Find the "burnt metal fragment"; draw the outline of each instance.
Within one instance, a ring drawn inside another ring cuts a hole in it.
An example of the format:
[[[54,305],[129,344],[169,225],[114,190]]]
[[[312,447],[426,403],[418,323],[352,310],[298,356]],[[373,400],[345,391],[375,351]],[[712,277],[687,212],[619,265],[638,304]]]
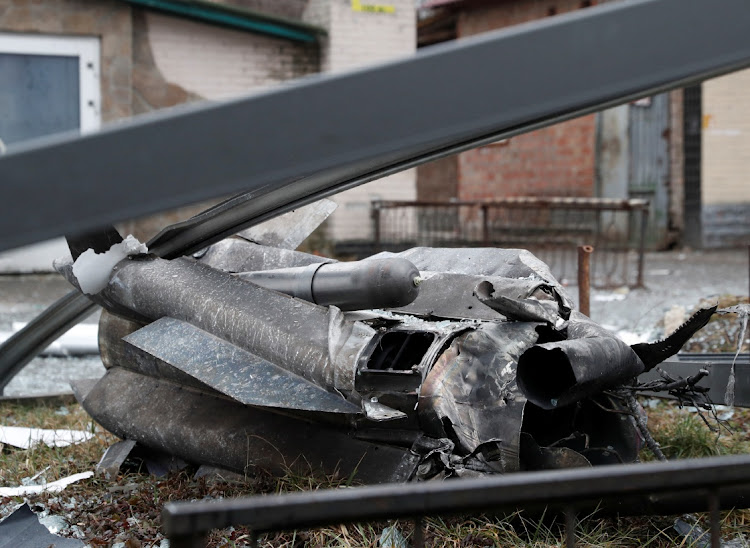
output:
[[[605,329],[573,310],[571,300],[543,263],[524,250],[415,248],[398,254],[384,253],[357,263],[346,263],[232,238],[214,245],[196,259],[162,259],[151,256],[129,257],[116,265],[105,288],[93,298],[107,309],[100,322],[100,347],[108,373],[93,386],[77,385],[76,394],[86,410],[107,429],[146,448],[192,462],[244,473],[262,468],[279,474],[295,468],[352,476],[366,483],[477,476],[526,470],[634,462],[642,443],[636,424],[620,401],[601,395],[635,377],[646,368],[636,352]],[[71,263],[59,263],[59,270],[76,286]]]
[[[689,339],[699,330],[706,325],[717,310],[717,306],[714,306],[706,308],[700,309],[696,312],[672,334],[662,340],[651,343],[641,343],[633,345],[632,348],[641,359],[645,366],[645,370],[648,371],[658,364],[676,354]]]

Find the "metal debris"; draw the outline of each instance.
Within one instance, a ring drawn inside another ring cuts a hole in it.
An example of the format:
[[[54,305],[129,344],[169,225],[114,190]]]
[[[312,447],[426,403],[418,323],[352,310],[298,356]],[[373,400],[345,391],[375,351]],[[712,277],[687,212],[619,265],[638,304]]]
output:
[[[28,449],[38,443],[42,443],[50,447],[62,447],[87,441],[93,437],[92,433],[79,430],[57,429],[43,429],[26,427],[8,426],[0,426],[0,443],[10,445],[22,449]]]
[[[10,515],[0,522],[0,548],[47,548],[53,546],[57,548],[76,548],[85,546],[81,540],[61,537],[51,533],[49,529],[41,523],[36,514],[29,508],[28,504],[23,504]]]
[[[122,465],[129,456],[136,444],[135,440],[122,440],[108,447],[97,465],[96,470],[97,474],[101,474],[108,478],[114,478],[118,473]]]
[[[5,497],[22,496],[34,494],[38,494],[44,492],[57,492],[61,491],[70,484],[92,477],[95,472],[89,471],[71,475],[52,482],[47,483],[24,485],[16,487],[0,487],[0,496]]]
[[[281,473],[291,468],[307,467],[372,483],[468,476],[635,461],[643,440],[633,416],[639,409],[616,395],[616,389],[670,355],[714,312],[704,311],[663,342],[630,346],[574,309],[571,300],[544,263],[525,250],[416,248],[400,253],[382,253],[360,263],[345,263],[231,237],[192,259],[165,260],[151,256],[131,257],[116,265],[106,287],[93,298],[106,309],[100,324],[100,346],[107,373],[97,384],[78,383],[73,389],[86,410],[110,431],[145,447],[191,462],[248,474],[258,467]],[[75,285],[70,262],[56,266]]]

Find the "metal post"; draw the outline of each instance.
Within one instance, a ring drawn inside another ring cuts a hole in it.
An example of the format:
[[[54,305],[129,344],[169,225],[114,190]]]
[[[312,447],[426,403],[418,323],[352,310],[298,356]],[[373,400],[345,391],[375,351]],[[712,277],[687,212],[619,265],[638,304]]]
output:
[[[566,545],[567,548],[574,548],[576,544],[575,531],[577,522],[577,518],[576,513],[572,508],[567,508],[564,513],[565,517],[565,523]]]
[[[710,528],[711,548],[720,548],[721,544],[721,540],[720,529],[721,525],[720,520],[720,502],[718,488],[714,488],[709,491],[708,498],[709,506]]]
[[[483,204],[479,207],[481,208],[482,224],[482,242],[485,247],[489,245],[489,229],[488,208],[487,204]]]
[[[638,255],[638,269],[636,287],[640,288],[645,287],[643,278],[644,268],[644,259],[645,247],[646,231],[648,219],[648,208],[641,209],[641,220],[640,235]]]
[[[593,246],[587,245],[582,245],[578,247],[578,278],[579,300],[579,311],[589,317],[590,314],[590,258],[591,254],[594,250]]]
[[[412,544],[414,548],[423,548],[425,544],[424,541],[424,527],[423,518],[421,516],[414,518],[414,533],[412,539]]]
[[[381,212],[382,210],[380,202],[372,202],[372,209],[371,214],[373,219],[374,241],[374,252],[378,253],[382,251],[381,246]]]

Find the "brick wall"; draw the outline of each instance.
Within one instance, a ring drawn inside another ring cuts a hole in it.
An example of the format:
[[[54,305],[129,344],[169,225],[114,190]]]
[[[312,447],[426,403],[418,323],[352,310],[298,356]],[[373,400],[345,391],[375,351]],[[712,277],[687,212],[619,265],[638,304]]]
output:
[[[592,196],[594,192],[595,156],[594,152],[595,136],[595,114],[584,117],[512,138],[505,142],[477,148],[461,154],[459,158],[459,200],[489,200],[498,196],[541,195]]]
[[[499,196],[543,195],[593,196],[595,189],[595,114],[580,118],[512,138],[503,143],[478,148],[460,155],[458,168],[460,180],[458,198],[464,200],[488,200]],[[522,0],[511,2],[501,2],[474,7],[461,12],[457,22],[458,36],[463,37],[523,23],[578,9],[588,4],[577,0]]]
[[[458,197],[458,161],[459,155],[451,155],[416,167],[417,175],[417,199],[425,201],[449,201]]]

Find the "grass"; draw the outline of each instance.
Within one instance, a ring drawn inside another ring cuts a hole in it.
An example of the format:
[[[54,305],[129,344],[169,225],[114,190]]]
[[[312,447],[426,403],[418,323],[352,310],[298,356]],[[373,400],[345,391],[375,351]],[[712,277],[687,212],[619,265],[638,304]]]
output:
[[[165,478],[157,478],[138,471],[137,466],[113,479],[95,477],[70,486],[60,493],[31,496],[26,499],[35,511],[61,516],[70,524],[63,534],[82,538],[89,546],[108,546],[123,542],[127,548],[159,546],[163,538],[160,528],[160,508],[169,500],[214,499],[261,493],[275,493],[328,488],[346,488],[349,479],[290,473],[281,478],[268,475],[222,479],[193,479],[191,470],[175,473]],[[0,403],[0,424],[47,428],[68,428],[92,431],[95,435],[89,442],[62,448],[49,448],[39,445],[25,451],[5,446],[0,453],[0,485],[17,486],[25,479],[39,474],[49,481],[94,468],[104,450],[117,439],[96,425],[77,404],[61,405]],[[436,516],[425,518],[425,537],[428,546],[451,548],[475,546],[545,547],[564,546],[565,533],[561,521],[550,516],[533,516],[517,513],[509,516],[479,515],[447,518]],[[750,410],[736,409],[732,419],[720,433],[710,431],[698,416],[669,402],[662,402],[649,411],[649,424],[656,439],[669,458],[685,458],[750,452],[750,435],[746,427],[750,418]],[[672,531],[674,517],[649,516],[616,519],[587,516],[580,521],[576,530],[577,544],[585,547],[690,546]],[[270,534],[260,538],[260,546],[289,547],[315,546],[376,547],[384,528],[392,522],[343,525],[314,530]],[[750,534],[750,510],[723,513],[723,537],[729,540],[738,534]],[[250,530],[239,527],[213,532],[208,539],[208,546],[246,546],[250,538]],[[5,516],[25,500],[19,497],[0,499],[0,512]],[[394,523],[407,540],[413,533],[413,524],[407,520]],[[704,517],[699,515],[698,524],[707,529]],[[651,457],[644,450],[643,460]]]

